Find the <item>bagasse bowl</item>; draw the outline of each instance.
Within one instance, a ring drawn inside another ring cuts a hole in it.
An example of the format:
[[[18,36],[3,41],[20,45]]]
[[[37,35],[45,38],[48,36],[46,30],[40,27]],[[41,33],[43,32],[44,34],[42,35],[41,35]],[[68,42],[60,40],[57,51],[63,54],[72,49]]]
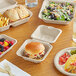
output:
[[[60,24],[64,24],[64,25],[68,24],[72,21],[75,15],[75,9],[76,7],[74,2],[67,1],[62,0],[64,1],[60,0],[62,1],[59,0],[55,1],[57,0],[53,1],[55,0],[44,0],[41,8],[38,16],[40,19],[47,23]],[[62,3],[66,4],[64,3],[68,2],[73,5],[74,5],[74,7],[73,18],[72,17],[71,21],[66,21],[54,20],[43,19],[42,16],[42,12],[45,8],[45,7],[49,5],[49,1],[52,2],[58,3]]]
[[[0,39],[3,38],[8,39],[6,40],[12,41],[13,39],[14,43],[14,44],[2,54],[1,53],[0,58],[6,54],[6,53],[10,51],[17,42],[17,40],[4,34],[2,34],[0,35]]]
[[[16,54],[21,57],[25,60],[27,60],[35,63],[39,63],[43,61],[44,59],[45,61],[45,59],[49,53],[52,49],[53,48],[52,45],[51,45],[48,43],[38,40],[33,39],[29,39],[25,41],[19,49]],[[45,54],[43,58],[38,60],[39,59],[34,59],[23,56],[23,52],[25,48],[25,46],[29,43],[31,42],[38,42],[42,43],[45,47],[46,54]]]

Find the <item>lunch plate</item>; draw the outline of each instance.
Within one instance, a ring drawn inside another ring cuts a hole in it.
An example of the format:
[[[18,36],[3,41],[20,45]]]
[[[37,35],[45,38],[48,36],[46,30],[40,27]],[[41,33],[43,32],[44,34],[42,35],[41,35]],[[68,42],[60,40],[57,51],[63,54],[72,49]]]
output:
[[[39,63],[43,61],[44,59],[45,61],[45,59],[52,49],[54,47],[49,43],[54,43],[57,39],[61,33],[62,31],[61,30],[56,28],[43,25],[42,25],[38,26],[38,27],[32,35],[31,34],[32,39],[29,39],[25,41],[19,49],[16,54],[24,59],[35,63]],[[39,59],[32,59],[24,56],[23,53],[25,49],[25,46],[29,43],[31,42],[38,42],[42,43],[45,47],[45,49],[46,53],[43,58]],[[56,34],[55,35],[55,33],[56,33]],[[50,39],[49,40],[49,38],[50,38]]]
[[[68,24],[73,20],[70,21],[66,21],[54,20],[43,19],[42,16],[42,12],[45,8],[45,7],[49,5],[49,1],[51,2],[60,3],[64,3],[68,2],[69,1],[61,1],[63,0],[57,1],[59,0],[55,1],[57,0],[53,1],[55,0],[44,0],[41,8],[39,13],[38,17],[44,21],[44,22],[48,23],[61,24]],[[70,0],[69,3],[73,5],[74,5],[74,6],[73,18],[72,19],[74,18],[75,13],[75,3],[74,2],[70,2]]]
[[[7,40],[12,41],[13,39],[14,43],[9,49],[8,49],[3,53],[0,55],[0,58],[6,54],[6,53],[10,51],[17,42],[17,40],[4,34],[1,34],[0,36],[0,40],[1,38],[5,38]]]
[[[66,48],[57,53],[54,59],[54,64],[57,69],[62,73],[69,76],[76,76],[76,74],[73,74],[65,71],[64,68],[65,64],[63,65],[59,65],[59,57],[63,55],[64,53],[68,52],[70,54],[71,49],[72,50],[76,50],[76,47],[68,47],[70,48]]]

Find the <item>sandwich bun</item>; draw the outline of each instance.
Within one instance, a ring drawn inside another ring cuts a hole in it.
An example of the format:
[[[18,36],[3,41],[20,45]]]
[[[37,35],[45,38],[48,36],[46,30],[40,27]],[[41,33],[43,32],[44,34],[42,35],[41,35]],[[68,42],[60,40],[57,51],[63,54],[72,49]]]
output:
[[[30,42],[32,43],[28,43],[25,47],[25,52],[26,52],[31,55],[39,54],[40,53],[44,51],[45,49],[44,45],[42,43],[38,42]]]

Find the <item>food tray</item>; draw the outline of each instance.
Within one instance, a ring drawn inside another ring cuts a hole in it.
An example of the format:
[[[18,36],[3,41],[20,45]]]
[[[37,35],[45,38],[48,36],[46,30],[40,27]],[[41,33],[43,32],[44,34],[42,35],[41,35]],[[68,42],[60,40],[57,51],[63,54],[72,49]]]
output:
[[[17,40],[4,34],[2,34],[1,33],[0,38],[4,38],[10,41],[14,40],[12,41],[14,41],[14,44],[2,54],[1,53],[0,58],[6,54],[6,53],[10,51],[17,42]]]
[[[52,2],[59,3],[63,3],[66,4],[64,3],[68,2],[73,5],[74,5],[74,6],[73,18],[71,19],[73,19],[75,14],[75,7],[76,9],[75,4],[74,2],[66,1],[64,1],[60,0],[62,1],[58,1],[54,0],[56,1],[53,0],[44,0],[41,8],[39,13],[38,17],[44,21],[44,22],[48,23],[61,24],[68,24],[73,20],[70,21],[66,21],[54,20],[46,20],[42,18],[42,12],[45,7],[48,6],[49,2],[49,1]]]
[[[31,17],[33,14],[30,10],[27,9],[30,15],[29,17],[22,19],[8,24],[11,25],[9,26],[15,27],[21,24],[28,22]]]
[[[53,47],[52,45],[50,45],[50,43],[54,43],[56,41],[60,34],[61,34],[62,30],[53,27],[45,26],[45,25],[40,25],[40,26],[38,26],[38,28],[35,30],[35,32],[31,35],[32,39],[29,39],[25,41],[19,49],[16,54],[24,59],[35,63],[39,63],[42,62],[43,60],[45,60],[46,57],[46,58],[49,53],[52,49]],[[24,47],[26,46],[26,44],[30,43],[30,42],[39,42],[42,43],[45,46],[45,51],[47,51],[43,58],[39,60],[33,59],[23,56]],[[47,38],[45,37],[47,33]],[[48,39],[51,38],[51,41]],[[55,34],[56,31],[56,34]],[[50,35],[50,34],[52,34]],[[52,38],[52,37],[54,37]],[[46,40],[48,40],[46,41]],[[45,32],[44,32],[45,31]],[[51,33],[52,32],[52,33]],[[50,34],[49,33],[50,33]],[[54,34],[55,34],[55,35]]]
[[[31,17],[32,16],[32,12],[31,11],[27,9],[29,12],[30,16],[26,18],[20,20],[10,23],[6,26],[2,27],[0,27],[0,32],[7,30],[11,27],[9,26],[15,27],[20,25],[21,24],[28,22],[28,21]],[[4,11],[0,12],[3,14]],[[14,6],[17,7],[19,5]]]
[[[49,43],[38,40],[33,39],[29,39],[25,41],[19,49],[16,54],[21,57],[25,60],[27,60],[35,63],[39,63],[43,61],[44,59],[45,61],[45,59],[49,53],[52,49],[53,48],[52,45],[49,44]],[[46,52],[45,56],[41,59],[39,60],[33,59],[23,56],[23,53],[25,46],[29,43],[31,42],[38,42],[42,43],[45,47]]]
[[[57,53],[54,59],[54,63],[56,68],[62,73],[69,76],[76,76],[76,74],[69,73],[64,70],[65,63],[64,65],[59,65],[59,57],[61,56],[66,52],[70,53],[71,50],[76,50],[76,47],[68,47],[70,48],[66,48]]]

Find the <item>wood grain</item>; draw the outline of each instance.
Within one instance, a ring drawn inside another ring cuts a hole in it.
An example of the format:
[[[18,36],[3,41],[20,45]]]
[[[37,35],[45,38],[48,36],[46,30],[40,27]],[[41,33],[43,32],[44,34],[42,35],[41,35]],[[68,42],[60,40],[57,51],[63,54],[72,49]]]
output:
[[[38,18],[39,11],[41,7],[43,0],[39,0],[39,3],[37,7],[31,8],[30,9],[33,13],[33,15],[31,19],[26,23],[21,25],[14,28],[12,27],[8,30],[1,33],[0,34],[5,34],[14,38],[17,39],[18,43],[12,48],[13,49],[9,51],[11,52],[9,52],[4,56],[1,58],[0,59],[1,62],[3,59],[7,59],[8,60],[23,70],[29,73],[33,76],[66,76],[64,75],[57,70],[54,65],[54,58],[56,54],[57,53],[62,49],[72,46],[76,46],[76,42],[75,44],[72,40],[72,28],[73,22],[72,22],[68,25],[62,25],[52,24],[48,24],[44,22]],[[57,28],[62,29],[63,32],[62,33],[58,39],[53,45],[52,43],[53,47],[53,48],[49,55],[47,57],[42,63],[38,64],[33,63],[25,60],[21,58],[16,55],[16,52],[25,40],[30,38],[31,35],[38,26],[41,25],[41,24],[49,26],[52,26]],[[18,2],[19,3],[24,4],[25,0],[17,0]]]

